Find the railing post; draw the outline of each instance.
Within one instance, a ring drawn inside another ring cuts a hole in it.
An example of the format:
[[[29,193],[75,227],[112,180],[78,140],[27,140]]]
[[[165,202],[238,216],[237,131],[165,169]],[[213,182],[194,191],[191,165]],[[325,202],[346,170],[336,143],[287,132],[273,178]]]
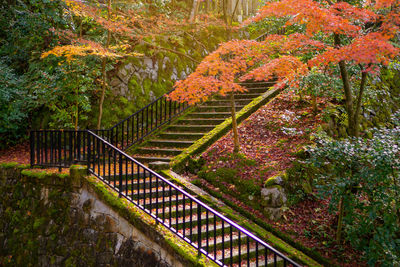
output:
[[[197,219],[198,235],[198,255],[200,258],[201,252],[201,207],[197,202]]]
[[[58,131],[58,156],[59,168],[59,172],[63,171],[62,170],[62,161],[61,157],[62,157],[61,149],[62,145],[61,146],[62,142],[61,143],[62,132],[60,131]]]
[[[122,197],[122,168],[123,170],[122,161],[123,163],[122,159],[122,155],[123,154],[119,153],[119,197]]]
[[[34,137],[34,133],[31,129],[30,134],[30,165],[32,166],[34,165],[35,153]]]
[[[90,166],[91,155],[91,140],[90,136],[91,134],[87,131],[86,130],[87,136],[87,167],[89,171],[90,169],[91,164]]]

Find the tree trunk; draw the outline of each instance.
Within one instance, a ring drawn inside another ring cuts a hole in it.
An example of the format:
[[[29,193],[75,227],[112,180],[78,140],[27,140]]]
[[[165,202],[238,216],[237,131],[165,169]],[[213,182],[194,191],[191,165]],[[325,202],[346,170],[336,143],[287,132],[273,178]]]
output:
[[[232,126],[233,133],[234,137],[234,149],[233,151],[234,153],[238,153],[240,149],[240,145],[239,141],[237,125],[236,117],[235,104],[234,98],[234,94],[232,91],[230,97],[231,108]]]
[[[354,118],[353,101],[353,97],[352,95],[350,83],[347,70],[346,65],[344,61],[340,61],[339,63],[339,67],[343,84],[345,99],[347,115],[348,115],[348,131],[350,136],[354,136],[355,135],[354,126]],[[335,34],[334,37],[335,44],[338,49],[340,45],[340,36],[337,34]]]
[[[354,135],[355,137],[359,137],[359,133],[360,115],[362,100],[363,94],[365,87],[367,77],[367,73],[366,72],[362,72],[362,74],[360,86],[359,93],[357,98],[356,109],[354,113]],[[361,70],[362,71],[363,71],[362,67]]]
[[[339,245],[341,241],[342,227],[344,211],[344,203],[343,196],[340,200],[339,205],[339,214],[337,226],[336,236],[336,240]]]
[[[198,12],[200,1],[198,0],[194,0],[193,2],[193,6],[191,12],[189,20],[189,22],[193,23],[195,20]]]
[[[240,0],[237,0],[233,11],[231,17],[231,26],[233,23],[234,16],[235,14]]]
[[[99,104],[99,112],[97,124],[97,128],[95,129],[100,129],[101,125],[103,109],[103,107],[105,95],[107,81],[105,80],[107,79],[106,74],[106,67],[107,59],[105,56],[102,60],[102,87],[101,96]],[[111,12],[111,0],[108,0],[108,20],[110,20]],[[106,48],[110,47],[109,46],[111,34],[109,30],[107,33]]]
[[[226,24],[228,24],[227,11],[227,0],[222,0],[223,10],[223,17]]]
[[[313,113],[315,114],[319,113],[318,112],[317,97],[313,94],[312,95],[312,103]]]

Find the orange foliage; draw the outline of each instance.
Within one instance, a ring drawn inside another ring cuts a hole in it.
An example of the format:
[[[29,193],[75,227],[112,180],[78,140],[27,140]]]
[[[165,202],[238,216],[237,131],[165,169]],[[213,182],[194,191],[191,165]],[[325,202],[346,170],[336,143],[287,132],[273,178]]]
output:
[[[247,21],[245,25],[270,17],[287,18],[286,26],[295,24],[304,26],[305,34],[298,33],[287,35],[270,35],[266,37],[265,41],[259,42],[244,40],[240,41],[236,40],[222,44],[218,49],[203,60],[194,73],[182,81],[178,81],[175,86],[175,91],[169,95],[174,100],[192,103],[203,101],[213,94],[223,94],[244,90],[234,81],[258,80],[268,80],[277,78],[279,87],[288,82],[295,86],[299,77],[307,74],[313,66],[316,70],[324,71],[328,65],[344,61],[348,64],[357,65],[365,72],[376,73],[382,65],[387,65],[391,59],[400,54],[400,49],[393,46],[390,41],[399,31],[400,22],[399,7],[399,0],[381,0],[366,3],[366,7],[354,6],[344,2],[331,3],[308,0],[280,0],[266,3],[255,17]],[[346,41],[336,46],[331,43],[334,35],[345,35]]]

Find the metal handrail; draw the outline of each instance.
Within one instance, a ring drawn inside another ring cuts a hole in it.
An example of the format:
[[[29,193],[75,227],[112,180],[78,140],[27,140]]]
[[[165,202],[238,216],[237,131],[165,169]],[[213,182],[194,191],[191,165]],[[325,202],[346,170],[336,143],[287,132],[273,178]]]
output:
[[[294,266],[300,266],[299,264],[287,257],[277,250],[244,228],[207,205],[201,201],[195,198],[162,176],[147,167],[110,143],[101,137],[89,130],[88,133],[88,144],[89,148],[88,153],[88,171],[104,181],[105,179],[100,173],[96,173],[95,168],[91,168],[91,140],[90,136],[99,140],[104,145],[106,145],[114,151],[114,155],[119,154],[121,159],[121,155],[125,157],[126,161],[130,161],[146,172],[147,172],[161,181],[174,189],[196,204],[228,224],[232,227],[236,228],[239,232],[244,234],[249,237],[260,245],[274,253],[274,260],[278,256],[283,259],[285,267],[288,262]],[[142,207],[133,201],[119,189],[114,185],[106,183],[120,194],[126,198],[131,202],[143,210],[155,219],[157,223],[161,223],[162,224],[171,230],[171,225],[164,223],[164,219],[162,219],[158,216],[155,215],[150,211]],[[216,256],[212,257],[206,250],[202,249],[201,242],[196,246],[193,241],[179,236],[184,240],[196,248],[199,252],[203,254],[220,265],[224,265],[224,263],[216,260]],[[201,226],[199,230],[198,236],[201,236]],[[122,186],[122,180],[119,181],[119,186]],[[118,166],[117,170],[123,168],[122,166]],[[122,178],[122,172],[118,177]],[[201,221],[201,217],[196,220]],[[121,161],[116,164],[122,164]]]

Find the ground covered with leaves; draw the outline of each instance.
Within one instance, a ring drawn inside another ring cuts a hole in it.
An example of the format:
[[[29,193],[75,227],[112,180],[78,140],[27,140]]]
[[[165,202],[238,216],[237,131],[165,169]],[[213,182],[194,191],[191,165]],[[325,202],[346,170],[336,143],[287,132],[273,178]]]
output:
[[[354,266],[361,263],[359,253],[346,244],[338,246],[334,241],[335,234],[336,216],[329,213],[328,206],[329,201],[318,199],[311,194],[288,199],[292,204],[285,213],[284,218],[279,221],[272,221],[264,217],[260,203],[260,193],[265,181],[269,178],[291,168],[305,146],[311,144],[312,135],[323,122],[323,110],[326,105],[324,99],[318,99],[319,113],[314,115],[308,98],[299,101],[297,96],[290,92],[284,92],[253,114],[239,126],[239,132],[241,148],[239,154],[233,154],[233,135],[231,131],[209,148],[202,156],[206,162],[198,175],[192,175],[191,179],[212,191],[217,192],[231,202],[255,215],[278,230],[288,235],[296,241],[307,247],[317,251],[323,256],[342,266]]]

